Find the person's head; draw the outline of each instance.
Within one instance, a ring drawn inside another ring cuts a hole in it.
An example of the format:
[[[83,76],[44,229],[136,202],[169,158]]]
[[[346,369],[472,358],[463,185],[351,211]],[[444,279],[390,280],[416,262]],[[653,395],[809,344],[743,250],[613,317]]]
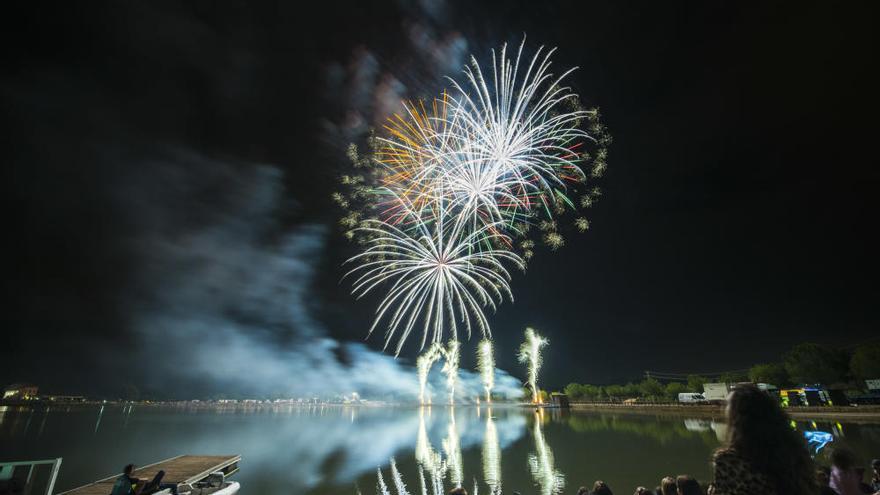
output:
[[[449,491],[449,495],[467,495],[467,491],[462,487],[458,487],[453,489]]]
[[[613,493],[608,485],[604,481],[598,480],[593,484],[592,495],[613,495]]]
[[[729,397],[727,409],[728,439],[729,447],[748,460],[756,470],[775,482],[777,493],[811,493],[816,491],[814,465],[803,437],[790,427],[789,418],[774,398],[759,389],[754,384],[738,385]]]
[[[634,495],[655,495],[653,491],[645,487],[641,486],[639,486],[634,493]]]
[[[663,495],[676,495],[677,490],[676,481],[673,477],[668,476],[661,479],[661,484],[660,491],[658,491],[658,494]]]
[[[832,450],[830,458],[833,466],[838,469],[844,471],[849,471],[855,469],[857,466],[857,461],[855,453],[852,450],[845,446],[838,446]]]
[[[702,495],[700,486],[696,479],[688,475],[679,475],[676,479],[677,495]]]
[[[589,495],[589,490],[584,486],[580,486],[577,492],[577,495]]]
[[[124,474],[129,476],[133,473],[135,469],[135,465],[133,464],[127,464],[124,468],[123,473],[124,471]]]

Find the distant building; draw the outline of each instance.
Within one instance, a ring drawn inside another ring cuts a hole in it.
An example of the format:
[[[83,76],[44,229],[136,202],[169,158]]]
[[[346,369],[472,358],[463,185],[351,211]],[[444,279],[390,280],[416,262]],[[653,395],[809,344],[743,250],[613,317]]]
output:
[[[565,408],[569,408],[570,406],[569,400],[567,395],[562,393],[557,393],[555,392],[551,394],[551,402],[554,407]]]
[[[38,387],[30,384],[14,384],[7,387],[4,392],[3,399],[33,399],[37,397]]]
[[[49,396],[48,395],[47,400],[55,402],[85,402],[86,398],[83,396],[58,395],[57,395]]]

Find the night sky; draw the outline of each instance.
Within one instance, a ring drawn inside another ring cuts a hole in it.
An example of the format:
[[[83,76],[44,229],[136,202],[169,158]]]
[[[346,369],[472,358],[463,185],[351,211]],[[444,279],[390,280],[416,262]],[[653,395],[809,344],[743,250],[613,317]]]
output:
[[[569,232],[559,252],[539,249],[527,273],[513,276],[514,304],[506,303],[491,317],[500,368],[525,376],[513,353],[529,324],[550,338],[543,382],[552,389],[572,381],[606,383],[639,379],[644,371],[719,372],[775,359],[793,344],[807,340],[847,347],[875,336],[880,322],[876,235],[880,173],[877,164],[878,100],[876,12],[828,1],[784,4],[645,2],[423,2],[396,2],[261,2],[107,2],[19,5],[3,14],[4,58],[0,85],[4,138],[5,297],[0,383],[27,381],[57,392],[113,395],[131,385],[156,396],[209,394],[218,389],[263,390],[277,371],[247,380],[247,365],[227,366],[223,358],[307,367],[329,358],[342,370],[381,347],[381,334],[364,340],[377,299],[353,300],[341,263],[355,252],[336,223],[342,212],[329,200],[340,175],[351,171],[344,150],[408,97],[431,97],[443,87],[442,75],[456,75],[471,52],[485,64],[491,48],[527,38],[527,47],[558,46],[554,68],[580,66],[570,82],[586,103],[599,106],[614,140],[600,200],[588,213],[592,228],[585,234]],[[417,352],[415,340],[406,347],[397,365],[411,362]],[[472,366],[477,335],[465,347],[464,366]]]

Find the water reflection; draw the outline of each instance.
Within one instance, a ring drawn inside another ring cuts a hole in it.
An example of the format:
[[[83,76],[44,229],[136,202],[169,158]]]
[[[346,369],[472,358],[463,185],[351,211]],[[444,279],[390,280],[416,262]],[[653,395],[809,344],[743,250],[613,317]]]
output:
[[[428,424],[431,413],[431,406],[424,406],[419,409],[419,429],[416,441],[414,456],[418,466],[419,485],[422,495],[441,495],[446,492],[445,480],[448,473],[451,488],[462,487],[464,480],[464,469],[461,450],[461,437],[456,421],[455,407],[450,407],[447,415],[446,436],[442,440],[444,456],[433,448],[428,432]],[[564,486],[564,476],[553,467],[553,453],[544,438],[542,430],[543,411],[536,412],[532,432],[536,450],[529,455],[529,467],[537,485],[542,487],[541,494],[558,494]],[[488,485],[490,493],[501,495],[501,455],[502,445],[491,407],[486,410],[483,422],[482,443],[483,483]],[[405,482],[397,467],[397,463],[392,456],[389,463],[390,475],[398,495],[410,495]],[[522,436],[523,423],[517,420],[500,422],[508,434],[510,443]],[[378,495],[390,494],[381,469],[376,474]],[[473,493],[478,495],[480,483],[474,477]],[[478,422],[482,416],[481,409],[476,408],[476,417]],[[430,481],[430,492],[425,477],[426,470]]]
[[[463,467],[459,433],[456,423],[455,407],[450,408],[447,418],[447,435],[443,440],[443,449],[446,454],[445,458],[432,447],[428,435],[425,417],[430,415],[430,407],[421,407],[420,412],[420,422],[414,455],[419,467],[421,494],[428,495],[427,484],[424,477],[424,470],[428,471],[431,482],[432,494],[439,495],[446,491],[444,483],[447,472],[453,489],[463,485]],[[544,409],[535,410],[532,428],[533,449],[529,454],[527,460],[528,467],[535,484],[539,488],[542,495],[555,495],[561,493],[565,485],[565,478],[563,473],[555,467],[553,452],[544,436],[543,429],[546,420]],[[500,495],[502,491],[501,480],[501,445],[495,420],[490,407],[485,414],[481,457],[483,470],[483,483],[488,486],[492,494]],[[397,468],[395,459],[391,458],[389,463],[391,478],[399,495],[408,495],[404,481]],[[388,488],[381,471],[377,470],[377,495],[388,495]],[[474,478],[473,494],[478,495],[480,483]],[[476,416],[481,417],[479,407]]]
[[[500,493],[502,488],[501,473],[501,451],[499,441],[497,428],[492,413],[492,409],[488,408],[486,412],[486,417],[485,430],[482,453],[482,457],[484,481],[489,487],[493,494]]]
[[[553,453],[543,436],[544,409],[539,409],[534,415],[533,435],[535,452],[529,454],[528,459],[529,469],[535,482],[540,488],[541,495],[551,495],[560,493],[563,489],[565,485],[565,479],[564,474],[557,470],[555,466]]]
[[[102,419],[105,407],[106,406],[102,405],[99,411],[97,416],[97,420],[94,429],[94,433],[97,433]]]
[[[453,487],[461,487],[463,479],[462,457],[460,444],[459,433],[456,426],[455,417],[455,408],[451,407],[448,414],[449,422],[447,428],[447,436],[443,441],[443,448],[446,453],[449,470]]]
[[[63,491],[115,473],[121,463],[146,464],[181,454],[242,454],[242,471],[236,476],[248,493],[271,493],[281,484],[286,492],[320,495],[350,492],[355,483],[372,493],[377,485],[376,468],[381,466],[388,489],[395,494],[397,479],[409,481],[409,492],[441,495],[456,486],[496,495],[503,490],[556,495],[571,485],[588,484],[597,478],[607,481],[616,491],[655,483],[671,471],[691,473],[702,481],[711,475],[708,459],[724,437],[726,425],[717,419],[697,419],[669,416],[555,412],[506,406],[394,408],[307,405],[154,407],[108,406],[41,409],[14,408],[0,409],[0,457],[9,459],[64,457],[66,469],[62,469],[58,487]],[[825,421],[793,423],[799,431],[829,433],[834,443],[844,437],[861,456],[875,457],[880,444],[880,426]],[[829,448],[818,448],[817,460],[826,465]],[[815,446],[826,438],[813,433]],[[674,470],[667,453],[675,451]],[[391,468],[390,459],[395,458],[396,475]]]

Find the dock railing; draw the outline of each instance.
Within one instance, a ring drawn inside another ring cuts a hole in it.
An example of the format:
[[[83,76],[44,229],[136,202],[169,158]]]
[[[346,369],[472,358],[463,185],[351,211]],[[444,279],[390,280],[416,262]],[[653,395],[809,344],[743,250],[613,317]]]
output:
[[[62,462],[62,458],[32,461],[0,462],[0,493],[20,493],[52,495],[56,479]]]

